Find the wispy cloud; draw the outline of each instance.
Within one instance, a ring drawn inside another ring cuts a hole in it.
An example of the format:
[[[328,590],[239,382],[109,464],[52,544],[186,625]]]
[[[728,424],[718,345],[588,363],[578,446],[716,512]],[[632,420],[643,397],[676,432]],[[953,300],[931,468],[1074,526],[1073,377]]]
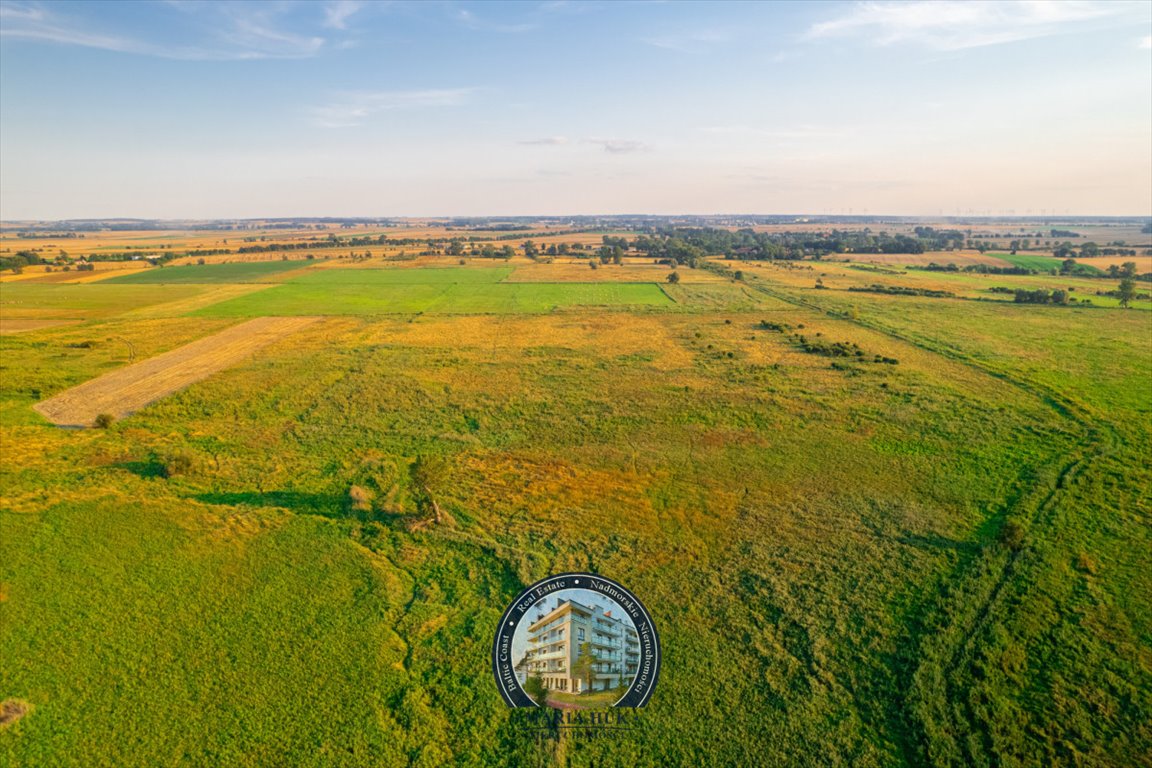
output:
[[[1142,38],[1139,42],[1139,48],[1144,49],[1152,49],[1152,35],[1150,35]]]
[[[742,124],[704,126],[701,130],[706,133],[727,136],[742,136],[782,141],[793,140],[804,140],[808,139],[823,140],[833,139],[850,135],[851,131],[847,128],[831,128],[819,126],[800,125],[777,128],[763,128]]]
[[[547,0],[537,6],[537,11],[544,13],[558,13],[581,12],[587,9],[590,3],[576,3],[569,0]]]
[[[548,137],[523,140],[516,143],[523,145],[536,146],[556,146],[568,144],[569,142],[568,138],[563,136],[554,136]]]
[[[278,7],[271,5],[243,6],[228,4],[222,6],[222,23],[217,31],[218,37],[227,44],[227,48],[247,54],[241,58],[303,58],[315,55],[325,43],[325,39],[318,36],[303,35],[283,30],[277,24]]]
[[[58,44],[79,46],[116,52],[183,60],[233,60],[279,58],[304,58],[316,55],[326,43],[324,37],[288,32],[275,23],[280,6],[220,5],[174,2],[166,4],[166,8],[189,14],[213,14],[207,23],[210,39],[198,44],[174,44],[142,39],[112,31],[93,30],[91,21],[62,13],[38,3],[1,2],[0,7],[0,36]]]
[[[535,24],[528,23],[506,24],[496,22],[480,17],[466,9],[457,9],[453,15],[458,22],[471,29],[481,31],[505,33],[520,33],[530,31],[536,28]]]
[[[1070,30],[1075,24],[1129,12],[1133,6],[1122,3],[1102,3],[1079,0],[1032,0],[1025,2],[970,2],[966,0],[918,0],[914,2],[859,2],[840,16],[813,25],[807,32],[808,38],[864,37],[883,45],[905,42],[914,42],[939,50],[956,50],[1004,43],[1058,34]]]
[[[600,146],[607,152],[613,154],[627,154],[647,151],[651,148],[642,142],[635,140],[608,138],[589,138],[584,140],[586,143]]]
[[[364,3],[359,0],[334,0],[326,5],[324,10],[325,14],[324,27],[341,30],[346,29],[347,20],[361,9]]]
[[[701,52],[714,45],[731,41],[733,36],[729,32],[717,30],[703,30],[694,32],[667,34],[642,38],[642,42],[648,45],[659,48],[687,53],[696,53]]]
[[[72,27],[37,4],[20,4],[9,2],[0,3],[0,36],[14,38],[27,39],[62,44],[69,44],[125,52],[135,52],[140,46],[132,41],[112,35],[99,34]]]
[[[322,127],[337,128],[352,127],[361,124],[372,115],[389,111],[458,106],[467,102],[477,89],[473,88],[435,89],[368,92],[347,92],[340,94],[329,103],[312,108],[311,113],[314,122]]]
[[[651,147],[640,141],[629,139],[590,137],[574,140],[564,136],[553,136],[521,140],[516,143],[523,146],[556,147],[577,144],[596,146],[611,154],[625,154],[649,151]]]

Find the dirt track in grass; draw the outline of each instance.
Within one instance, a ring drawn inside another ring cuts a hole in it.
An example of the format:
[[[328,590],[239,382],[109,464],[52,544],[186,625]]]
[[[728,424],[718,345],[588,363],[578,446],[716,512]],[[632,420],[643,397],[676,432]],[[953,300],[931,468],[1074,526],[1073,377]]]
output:
[[[126,366],[67,390],[33,407],[55,425],[69,427],[90,427],[98,415],[106,413],[120,419],[161,398],[236,364],[265,346],[301,329],[319,318],[312,317],[257,318],[141,362]]]

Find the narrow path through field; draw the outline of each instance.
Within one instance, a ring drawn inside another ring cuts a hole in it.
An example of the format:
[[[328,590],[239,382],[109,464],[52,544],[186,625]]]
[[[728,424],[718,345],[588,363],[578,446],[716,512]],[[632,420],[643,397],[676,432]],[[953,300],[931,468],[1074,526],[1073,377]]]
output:
[[[116,418],[121,418],[160,398],[177,391],[239,362],[261,348],[316,321],[316,317],[291,317],[287,318],[257,318],[144,361],[118,369],[59,394],[34,406],[37,411],[57,426],[90,427],[98,414],[109,414]]]

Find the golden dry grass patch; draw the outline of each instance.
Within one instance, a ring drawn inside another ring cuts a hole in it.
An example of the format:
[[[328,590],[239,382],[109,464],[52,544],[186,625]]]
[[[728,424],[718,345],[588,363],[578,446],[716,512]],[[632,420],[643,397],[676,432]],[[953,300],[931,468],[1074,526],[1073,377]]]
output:
[[[1105,256],[1092,258],[1076,259],[1079,263],[1095,267],[1102,270],[1106,270],[1110,265],[1120,266],[1128,262],[1134,262],[1137,266],[1137,274],[1143,274],[1152,272],[1152,255],[1141,255],[1134,256]]]
[[[461,471],[470,477],[477,509],[507,510],[510,498],[516,500],[516,510],[511,516],[499,520],[504,526],[546,538],[551,536],[558,521],[566,527],[594,525],[599,521],[607,525],[619,509],[628,509],[634,517],[633,525],[639,530],[650,527],[655,518],[640,477],[629,469],[609,470],[570,463],[553,457],[542,457],[529,454],[485,451],[469,454],[463,459]]]
[[[90,427],[99,414],[109,414],[118,420],[154,401],[188,386],[249,357],[262,348],[314,322],[317,318],[307,317],[257,318],[141,362],[118,369],[36,404],[33,408],[55,425],[73,427]]]
[[[35,265],[24,267],[22,273],[5,272],[0,275],[0,283],[27,282],[41,284],[78,284],[94,282],[117,276],[150,269],[151,265],[146,262],[132,261],[119,261],[115,262],[96,262],[92,271],[81,271],[74,268],[66,271],[58,267],[48,269],[49,265]]]
[[[835,254],[824,257],[823,261],[849,261],[854,263],[890,266],[926,266],[932,263],[943,265],[953,263],[962,269],[966,266],[982,264],[990,266],[1009,267],[1014,265],[990,254],[983,254],[974,250],[963,250],[961,251],[951,251],[927,252],[919,254]]]
[[[11,317],[6,314],[0,317],[0,335],[15,334],[61,326],[76,324],[81,320],[54,319],[31,317]]]
[[[426,316],[414,322],[383,321],[371,324],[356,334],[356,344],[395,344],[408,346],[468,350],[499,356],[540,348],[568,348],[598,355],[608,348],[616,355],[653,355],[652,365],[659,369],[669,370],[691,366],[693,358],[677,339],[666,318],[624,313],[567,312],[548,315],[467,316],[455,318]]]
[[[11,698],[0,702],[0,730],[7,729],[26,716],[33,710],[33,705],[26,701],[19,699]]]

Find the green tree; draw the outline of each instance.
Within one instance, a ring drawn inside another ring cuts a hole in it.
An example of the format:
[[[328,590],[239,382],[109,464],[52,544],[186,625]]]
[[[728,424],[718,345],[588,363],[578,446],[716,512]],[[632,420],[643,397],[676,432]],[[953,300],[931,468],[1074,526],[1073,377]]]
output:
[[[583,642],[578,647],[578,656],[571,669],[572,673],[583,680],[585,683],[585,691],[592,691],[595,678],[597,659],[594,654],[590,642]]]
[[[1123,278],[1132,278],[1136,276],[1137,264],[1134,262],[1126,262],[1121,265],[1119,274]]]
[[[678,273],[674,271],[667,276],[667,282],[671,284],[676,284],[680,281],[680,277]]]
[[[410,477],[414,485],[419,489],[430,494],[438,488],[447,474],[448,466],[446,461],[442,456],[434,454],[425,454],[417,457],[410,468]]]
[[[1120,283],[1117,292],[1117,297],[1119,300],[1120,306],[1125,308],[1129,307],[1130,303],[1135,296],[1135,282],[1129,277],[1125,277]]]
[[[526,694],[538,704],[544,706],[546,702],[547,690],[540,676],[536,675],[530,675],[525,682],[523,688]]]

